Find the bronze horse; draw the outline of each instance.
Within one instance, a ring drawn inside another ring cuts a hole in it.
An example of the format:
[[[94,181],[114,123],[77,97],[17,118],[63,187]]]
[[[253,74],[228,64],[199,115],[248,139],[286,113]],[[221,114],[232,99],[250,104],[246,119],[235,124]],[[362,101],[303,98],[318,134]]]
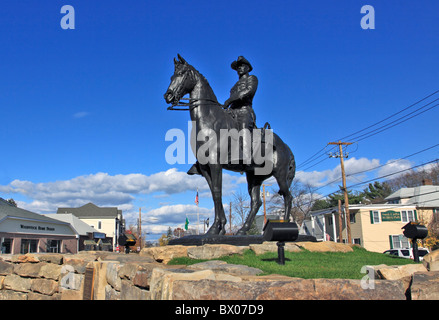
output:
[[[260,193],[260,188],[263,182],[272,176],[276,179],[280,189],[279,194],[284,197],[285,220],[289,220],[292,203],[292,196],[289,189],[295,174],[295,161],[294,156],[290,149],[277,135],[272,133],[272,151],[270,159],[264,161],[271,161],[271,170],[267,173],[261,175],[254,171],[263,165],[252,162],[247,164],[243,163],[234,164],[230,162],[226,163],[219,162],[220,150],[219,145],[213,154],[214,161],[200,161],[198,152],[205,142],[197,140],[194,153],[198,161],[196,167],[198,171],[207,181],[213,197],[215,212],[215,219],[207,233],[211,235],[220,234],[225,234],[226,218],[222,202],[222,168],[237,172],[245,172],[248,185],[248,191],[251,198],[251,208],[248,216],[244,224],[237,234],[244,235],[250,228],[255,216],[262,204]],[[186,105],[195,126],[192,133],[198,135],[202,130],[213,133],[219,137],[221,130],[238,130],[238,123],[218,102],[213,91],[205,77],[178,55],[178,59],[174,59],[175,69],[174,74],[171,78],[171,82],[164,96],[167,103],[172,105],[171,109],[176,106]],[[189,94],[189,102],[185,103],[179,102],[187,94]],[[212,160],[212,154],[210,154],[210,160]]]

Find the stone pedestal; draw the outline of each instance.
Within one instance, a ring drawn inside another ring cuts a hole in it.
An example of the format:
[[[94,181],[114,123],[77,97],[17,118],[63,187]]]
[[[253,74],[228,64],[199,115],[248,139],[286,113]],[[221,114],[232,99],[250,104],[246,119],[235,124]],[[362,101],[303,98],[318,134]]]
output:
[[[192,235],[170,240],[168,244],[169,245],[201,246],[207,244],[226,244],[238,246],[248,246],[251,244],[262,244],[264,240],[262,235],[247,235],[243,236],[237,235],[224,236],[220,235],[204,235]],[[317,242],[316,238],[312,236],[299,235],[295,242],[304,241]]]

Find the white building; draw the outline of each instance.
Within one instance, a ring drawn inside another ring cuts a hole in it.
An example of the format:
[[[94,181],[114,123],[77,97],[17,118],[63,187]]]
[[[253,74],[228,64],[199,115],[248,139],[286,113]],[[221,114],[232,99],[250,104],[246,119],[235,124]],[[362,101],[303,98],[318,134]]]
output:
[[[99,207],[92,203],[89,203],[85,205],[77,208],[58,208],[57,214],[72,214],[99,232],[106,234],[106,238],[104,241],[110,241],[114,251],[118,243],[119,234],[124,231],[122,211],[115,207]]]

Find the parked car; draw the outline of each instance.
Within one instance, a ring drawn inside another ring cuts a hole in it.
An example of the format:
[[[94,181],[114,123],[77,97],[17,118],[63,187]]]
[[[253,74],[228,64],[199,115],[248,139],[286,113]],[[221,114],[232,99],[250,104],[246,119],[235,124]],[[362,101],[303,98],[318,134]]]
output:
[[[388,254],[404,258],[412,259],[413,261],[414,257],[413,252],[413,248],[400,248],[396,249],[392,249],[388,250],[382,253],[387,254]],[[429,250],[425,248],[418,248],[418,250],[419,260],[422,261],[424,256],[429,253]]]

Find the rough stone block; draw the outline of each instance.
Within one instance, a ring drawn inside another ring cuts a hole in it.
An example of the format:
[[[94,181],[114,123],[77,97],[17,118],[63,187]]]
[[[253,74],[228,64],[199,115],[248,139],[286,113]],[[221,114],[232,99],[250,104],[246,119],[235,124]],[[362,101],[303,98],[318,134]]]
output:
[[[143,256],[151,256],[156,261],[166,264],[172,259],[178,257],[188,257],[188,250],[196,246],[173,245],[175,246],[167,246],[159,247],[145,248],[141,250],[140,255]]]
[[[360,280],[330,279],[302,279],[294,278],[288,281],[243,281],[239,282],[223,281],[216,281],[205,279],[197,281],[189,280],[179,280],[174,282],[172,290],[163,298],[179,300],[292,300],[401,300],[405,300],[404,288],[400,281],[381,281],[375,285],[375,289],[362,289]]]
[[[11,263],[6,262],[2,260],[0,260],[0,275],[8,275],[12,273],[14,269],[14,265]]]
[[[138,287],[134,286],[131,282],[131,281],[126,280],[122,280],[122,287],[120,295],[120,299],[123,300],[150,300],[150,292],[146,290],[141,289]]]
[[[15,291],[24,292],[29,292],[31,287],[31,279],[29,278],[23,278],[18,275],[12,274],[11,275],[7,275],[4,280],[4,287],[7,289]]]
[[[57,264],[49,263],[44,263],[41,267],[40,271],[39,272],[39,276],[48,279],[59,280],[59,279],[61,275],[62,266]]]
[[[424,256],[422,262],[425,267],[430,271],[439,271],[439,250],[435,250]]]
[[[120,263],[117,261],[110,263],[107,266],[106,273],[106,277],[107,281],[115,290],[120,291],[121,289],[121,279],[118,274],[119,271],[121,267]]]
[[[261,243],[263,244],[250,244],[249,247],[252,251],[254,251],[256,255],[259,255],[264,254],[269,252],[273,252],[277,253],[278,249],[277,242],[269,241],[265,242]],[[301,251],[300,247],[297,244],[288,242],[285,245],[284,250],[288,252],[297,252]]]
[[[28,300],[28,296],[27,293],[17,292],[9,290],[1,290],[0,293],[0,300]]]
[[[412,300],[439,300],[439,271],[431,271],[429,272],[417,272],[413,274],[413,278],[411,288],[411,296]]]
[[[235,254],[241,254],[250,247],[246,246],[238,246],[223,244],[206,244],[206,245],[194,247],[187,248],[187,254],[190,258],[195,259],[216,259],[223,256],[229,256]]]
[[[42,263],[19,263],[21,264],[16,264],[14,267],[14,273],[24,277],[31,277],[35,278],[39,276],[39,274],[40,270],[43,265]]]
[[[382,267],[377,271],[381,279],[392,280],[399,280],[407,277],[411,277],[413,273],[418,272],[423,272],[428,270],[421,264],[406,264],[408,265],[394,266]]]
[[[31,290],[42,294],[51,296],[52,295],[58,291],[58,282],[53,280],[45,279],[32,279],[31,284]]]
[[[66,289],[61,289],[61,296],[60,300],[81,300],[83,299],[83,295],[82,291]]]
[[[352,252],[353,250],[351,246],[346,244],[338,243],[331,241],[325,241],[321,242],[298,242],[296,243],[298,247],[305,249],[312,252]]]
[[[230,264],[223,261],[215,260],[211,260],[209,261],[191,265],[186,268],[193,270],[207,270],[205,269],[211,270],[215,272],[228,273],[235,275],[254,275],[261,274],[263,271],[259,269],[242,265]]]

